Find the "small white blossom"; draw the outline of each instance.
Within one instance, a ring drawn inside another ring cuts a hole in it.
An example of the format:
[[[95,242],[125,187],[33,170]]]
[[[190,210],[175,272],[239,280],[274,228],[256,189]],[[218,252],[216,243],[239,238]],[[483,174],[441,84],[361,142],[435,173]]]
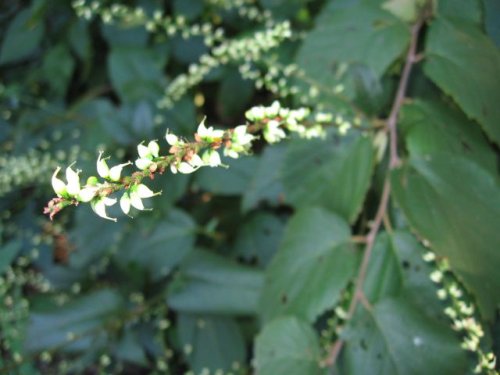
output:
[[[67,192],[66,185],[61,179],[57,178],[57,175],[61,169],[62,168],[58,167],[57,168],[54,173],[51,180],[52,186],[57,196],[60,197],[66,194]]]
[[[130,197],[128,193],[126,192],[125,192],[120,199],[120,207],[125,214],[128,215],[130,211],[131,203]]]
[[[151,158],[152,156],[150,149],[146,146],[145,147],[142,143],[137,146],[138,153],[140,158],[142,159],[147,158]]]
[[[109,176],[110,180],[115,181],[116,181],[120,180],[121,174],[123,167],[133,164],[129,161],[129,162],[117,165],[117,166],[112,167],[109,171]]]
[[[69,195],[73,196],[77,195],[80,191],[80,183],[79,172],[81,172],[77,170],[76,172],[72,170],[71,166],[70,166],[66,168],[66,175],[67,183],[66,188]]]
[[[97,171],[99,175],[103,178],[108,178],[110,170],[105,160],[107,160],[102,158],[103,153],[102,150],[99,154],[97,161]]]
[[[155,141],[150,141],[148,144],[148,148],[150,153],[153,157],[157,157],[159,156],[159,152],[160,148],[157,142]]]
[[[77,199],[82,202],[90,202],[95,196],[98,190],[98,188],[94,186],[89,186],[87,187],[83,187],[78,194]]]
[[[99,216],[105,219],[117,222],[117,220],[118,219],[107,216],[106,211],[106,207],[114,205],[116,203],[116,199],[114,199],[106,197],[102,197],[91,201],[91,206],[94,212]]]
[[[207,165],[211,167],[216,167],[220,165],[221,165],[221,159],[219,153],[215,150],[210,149],[206,151],[205,151],[202,157],[202,159],[205,165]]]
[[[275,143],[286,137],[286,135],[285,131],[281,128],[280,129],[280,124],[279,122],[275,120],[270,120],[266,125],[263,131],[263,135],[266,141],[270,143]]]
[[[136,167],[141,170],[145,170],[146,169],[154,162],[147,158],[140,158],[135,161],[135,163]]]
[[[204,118],[199,125],[197,129],[197,133],[199,137],[203,140],[207,142],[212,142],[216,139],[218,139],[222,138],[224,134],[224,130],[216,130],[212,127],[207,128],[204,123],[205,123],[205,118]]]

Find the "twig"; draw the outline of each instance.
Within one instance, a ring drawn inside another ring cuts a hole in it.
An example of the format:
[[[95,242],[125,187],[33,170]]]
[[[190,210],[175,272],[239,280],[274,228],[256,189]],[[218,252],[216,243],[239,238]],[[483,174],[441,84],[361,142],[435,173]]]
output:
[[[359,302],[366,304],[368,302],[363,292],[363,285],[365,280],[369,262],[376,238],[387,211],[391,189],[390,180],[390,171],[399,166],[400,162],[397,151],[397,122],[400,111],[404,101],[412,67],[419,60],[416,53],[419,33],[425,19],[423,17],[412,26],[410,45],[406,56],[405,63],[390,113],[386,123],[390,139],[390,151],[389,169],[384,182],[382,194],[376,214],[369,232],[366,238],[366,245],[361,263],[355,283],[355,288],[346,319],[347,322],[353,317]],[[344,340],[340,337],[331,347],[329,355],[323,363],[327,366],[334,366],[344,344]]]

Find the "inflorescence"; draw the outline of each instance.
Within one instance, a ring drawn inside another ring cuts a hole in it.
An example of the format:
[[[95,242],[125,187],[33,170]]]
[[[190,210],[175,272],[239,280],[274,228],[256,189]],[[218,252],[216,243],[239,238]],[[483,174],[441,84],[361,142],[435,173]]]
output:
[[[96,214],[108,220],[117,221],[106,213],[107,207],[115,205],[119,200],[114,197],[119,191],[123,191],[119,201],[120,208],[128,216],[132,207],[140,211],[146,210],[142,200],[161,194],[161,191],[155,193],[142,182],[147,177],[153,180],[157,173],[162,174],[168,169],[173,173],[191,174],[203,166],[216,167],[223,166],[219,150],[222,149],[223,155],[230,158],[235,158],[250,153],[253,141],[260,137],[254,135],[260,132],[267,143],[276,143],[286,138],[288,133],[294,133],[303,138],[325,137],[326,133],[324,127],[333,121],[333,115],[321,112],[313,114],[306,107],[294,110],[282,107],[276,100],[270,107],[256,106],[244,113],[249,123],[230,129],[217,129],[205,126],[205,118],[199,125],[192,141],[179,137],[168,130],[165,137],[169,146],[167,154],[161,154],[161,148],[157,141],[141,142],[137,147],[138,157],[133,164],[139,170],[128,176],[122,176],[124,168],[133,165],[131,161],[110,167],[101,151],[98,156],[96,165],[99,178],[91,175],[82,186],[80,178],[81,170],[73,170],[73,164],[67,167],[65,172],[66,182],[59,178],[60,166],[54,171],[52,178],[52,186],[57,196],[49,201],[43,212],[52,218],[65,207],[82,203],[89,203]]]

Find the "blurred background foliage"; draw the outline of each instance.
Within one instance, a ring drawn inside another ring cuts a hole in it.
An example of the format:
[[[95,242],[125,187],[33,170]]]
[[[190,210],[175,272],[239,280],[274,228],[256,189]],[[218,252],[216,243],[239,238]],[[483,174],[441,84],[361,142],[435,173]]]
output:
[[[404,166],[392,175],[397,204],[391,204],[384,232],[377,237],[375,258],[369,267],[365,293],[373,309],[360,308],[341,335],[347,344],[333,369],[321,365],[340,333],[363,249],[351,237],[366,232],[375,213],[387,164],[381,120],[389,114],[410,38],[410,24],[416,20],[424,1],[364,0],[133,0],[120,3],[107,1],[14,0],[0,2],[0,237],[0,370],[7,374],[119,373],[124,374],[252,374],[256,365],[260,374],[471,374],[477,357],[459,347],[464,333],[452,330],[453,317],[442,312],[449,305],[458,310],[457,299],[438,300],[438,288],[428,277],[439,266],[421,260],[429,249],[450,261],[444,271],[448,285],[462,285],[484,329],[483,351],[498,350],[499,248],[500,193],[498,175],[500,72],[500,8],[496,0],[439,0],[432,3],[432,20],[425,26],[419,46],[425,62],[416,66],[409,90],[413,99],[404,105],[399,125]],[[99,149],[112,156],[112,164],[134,158],[136,145],[143,140],[163,139],[166,129],[190,138],[205,115],[209,124],[228,129],[245,122],[244,111],[253,105],[270,103],[277,98],[288,107],[306,106],[333,113],[336,126],[325,140],[291,140],[269,148],[259,141],[252,156],[228,162],[230,169],[203,169],[192,175],[160,175],[148,185],[165,193],[151,201],[153,210],[130,219],[116,210],[118,224],[101,220],[86,206],[65,210],[52,222],[42,215],[42,208],[53,195],[49,180],[54,169],[75,162],[85,171],[94,171]]]

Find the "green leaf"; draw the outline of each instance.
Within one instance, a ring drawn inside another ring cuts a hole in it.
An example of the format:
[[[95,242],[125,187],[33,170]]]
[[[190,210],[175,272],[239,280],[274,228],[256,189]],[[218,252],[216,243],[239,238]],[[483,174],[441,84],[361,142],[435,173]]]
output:
[[[112,50],[108,58],[108,71],[114,88],[123,101],[134,102],[144,100],[157,100],[161,94],[166,82],[161,70],[162,67],[157,64],[153,52],[145,48],[136,47],[138,48],[116,48]]]
[[[426,73],[443,91],[451,96],[457,102],[467,115],[479,122],[491,140],[500,145],[500,107],[497,102],[500,95],[500,52],[490,39],[484,35],[480,28],[470,24],[441,18],[437,18],[430,26],[426,47],[426,61],[424,67]]]
[[[7,269],[12,263],[15,259],[19,253],[22,247],[21,241],[11,241],[6,244],[3,244],[0,249],[0,275],[7,270]]]
[[[123,307],[123,302],[119,294],[111,289],[103,289],[74,300],[63,306],[54,308],[48,311],[39,312],[33,311],[30,315],[30,322],[25,343],[27,351],[34,352],[54,348],[71,351],[83,351],[97,344],[96,338],[105,333],[104,325],[115,322],[117,315]],[[69,340],[72,336],[75,340]]]
[[[320,350],[318,337],[312,328],[305,322],[296,317],[281,317],[265,325],[261,333],[257,336],[255,344],[255,367],[259,375],[317,375],[326,373],[319,366],[321,353]]]
[[[239,229],[237,237],[235,241],[234,250],[235,255],[240,256],[244,259],[250,261],[257,261],[257,265],[266,266],[269,262],[277,250],[283,236],[284,226],[283,221],[274,215],[263,212],[259,212],[243,223]]]
[[[35,18],[32,14],[31,10],[27,9],[18,13],[14,19],[13,19],[4,35],[3,42],[0,51],[0,65],[3,65],[20,61],[28,57],[34,53],[39,46],[44,34],[44,24]]]
[[[355,314],[343,336],[346,342],[341,360],[340,373],[348,375],[418,375],[429,373],[430,369],[434,374],[466,374],[469,368],[465,353],[461,348],[456,334],[450,330],[447,325],[428,318],[403,296],[395,298],[386,298],[376,304],[370,311],[364,310]]]
[[[253,94],[254,94],[254,85],[252,81],[243,79],[237,70],[230,70],[223,75],[223,79],[220,85],[217,93],[218,111],[223,118],[238,118],[248,107]]]
[[[179,210],[172,209],[168,212],[168,216],[162,221],[155,223],[154,227],[150,228],[140,228],[135,223],[133,233],[128,235],[116,258],[117,262],[125,267],[131,267],[138,266],[148,271],[154,281],[167,275],[190,253],[193,248],[195,236],[195,224],[189,215]]]
[[[323,87],[322,91],[332,94],[335,85],[342,84],[346,87],[346,93],[352,97],[352,85],[351,78],[347,73],[351,64],[364,64],[373,71],[377,78],[381,77],[391,64],[405,51],[409,41],[409,29],[406,24],[388,12],[379,8],[379,6],[371,2],[364,3],[356,2],[340,7],[332,0],[316,19],[316,26],[306,37],[297,55],[297,64],[305,73],[308,80],[314,80],[316,86]]]
[[[358,260],[358,255],[350,241],[350,229],[346,222],[335,214],[320,208],[305,208],[298,211],[288,223],[282,243],[277,253],[266,272],[266,278],[260,305],[263,319],[267,321],[279,315],[292,314],[299,316],[309,321],[313,321],[327,309],[332,307],[338,299],[341,291],[346,285],[356,271]]]
[[[71,26],[67,37],[70,44],[71,48],[76,54],[83,62],[88,63],[92,55],[92,42],[90,37],[88,23],[81,19],[77,19]]]
[[[453,18],[459,21],[466,21],[475,23],[479,25],[481,21],[482,15],[481,8],[482,4],[481,4],[480,0],[470,0],[466,1],[456,0],[440,0],[435,3],[436,9],[436,13],[440,16],[447,18]]]
[[[416,100],[404,106],[400,118],[400,127],[405,134],[406,145],[412,156],[424,157],[435,152],[446,152],[458,156],[466,155],[468,159],[475,162],[492,173],[496,173],[497,167],[497,156],[492,150],[488,141],[479,127],[475,126],[474,122],[464,117],[463,113],[437,101],[428,101]]]
[[[242,211],[246,212],[255,207],[261,202],[264,201],[270,204],[275,205],[279,204],[284,194],[284,188],[281,181],[281,173],[283,164],[285,159],[285,155],[287,144],[283,143],[271,147],[267,147],[259,158],[258,164],[254,167],[247,187],[243,193],[242,204]]]
[[[230,318],[206,315],[190,314],[181,313],[178,317],[178,338],[186,359],[194,373],[201,373],[204,368],[214,371],[220,370],[227,371],[241,366],[245,359],[246,354],[244,338],[238,325],[234,320]]]
[[[224,195],[239,195],[246,191],[249,181],[258,162],[255,157],[245,157],[240,159],[222,158],[222,163],[228,165],[229,169],[221,167],[214,168],[206,167],[198,171],[195,176],[195,184],[201,189],[215,194]]]
[[[316,205],[328,208],[339,214],[350,222],[354,222],[358,215],[369,187],[374,165],[374,152],[370,138],[362,136],[351,136],[342,138],[330,138],[326,141],[320,140],[296,141],[289,146],[285,160],[283,164],[282,179],[285,189],[285,200],[298,208]]]
[[[500,267],[500,261],[497,250],[500,246],[500,233],[497,226],[500,215],[500,192],[498,179],[470,160],[455,155],[444,153],[433,153],[424,158],[411,158],[405,167],[393,172],[392,183],[395,198],[413,229],[423,238],[429,241],[431,248],[438,254],[447,258],[453,270],[463,281],[468,289],[474,294],[485,317],[491,320],[494,310],[500,302],[498,291],[500,287],[500,278],[497,271]]]
[[[48,51],[45,55],[42,67],[43,78],[55,92],[60,96],[64,96],[66,92],[69,83],[72,77],[75,63],[67,47],[61,44],[59,44]]]
[[[484,16],[485,28],[487,33],[500,49],[500,3],[496,0],[483,0],[484,6]]]
[[[121,360],[136,364],[143,366],[146,366],[148,363],[147,359],[145,355],[144,350],[139,340],[135,331],[129,328],[125,330],[123,335],[118,341],[116,345],[115,351],[115,355]]]
[[[257,304],[263,282],[263,275],[261,271],[234,263],[220,256],[204,251],[199,250],[194,252],[184,261],[180,271],[180,279],[177,284],[172,287],[167,300],[169,306],[175,310],[186,312],[243,315],[255,314],[257,310]]]

